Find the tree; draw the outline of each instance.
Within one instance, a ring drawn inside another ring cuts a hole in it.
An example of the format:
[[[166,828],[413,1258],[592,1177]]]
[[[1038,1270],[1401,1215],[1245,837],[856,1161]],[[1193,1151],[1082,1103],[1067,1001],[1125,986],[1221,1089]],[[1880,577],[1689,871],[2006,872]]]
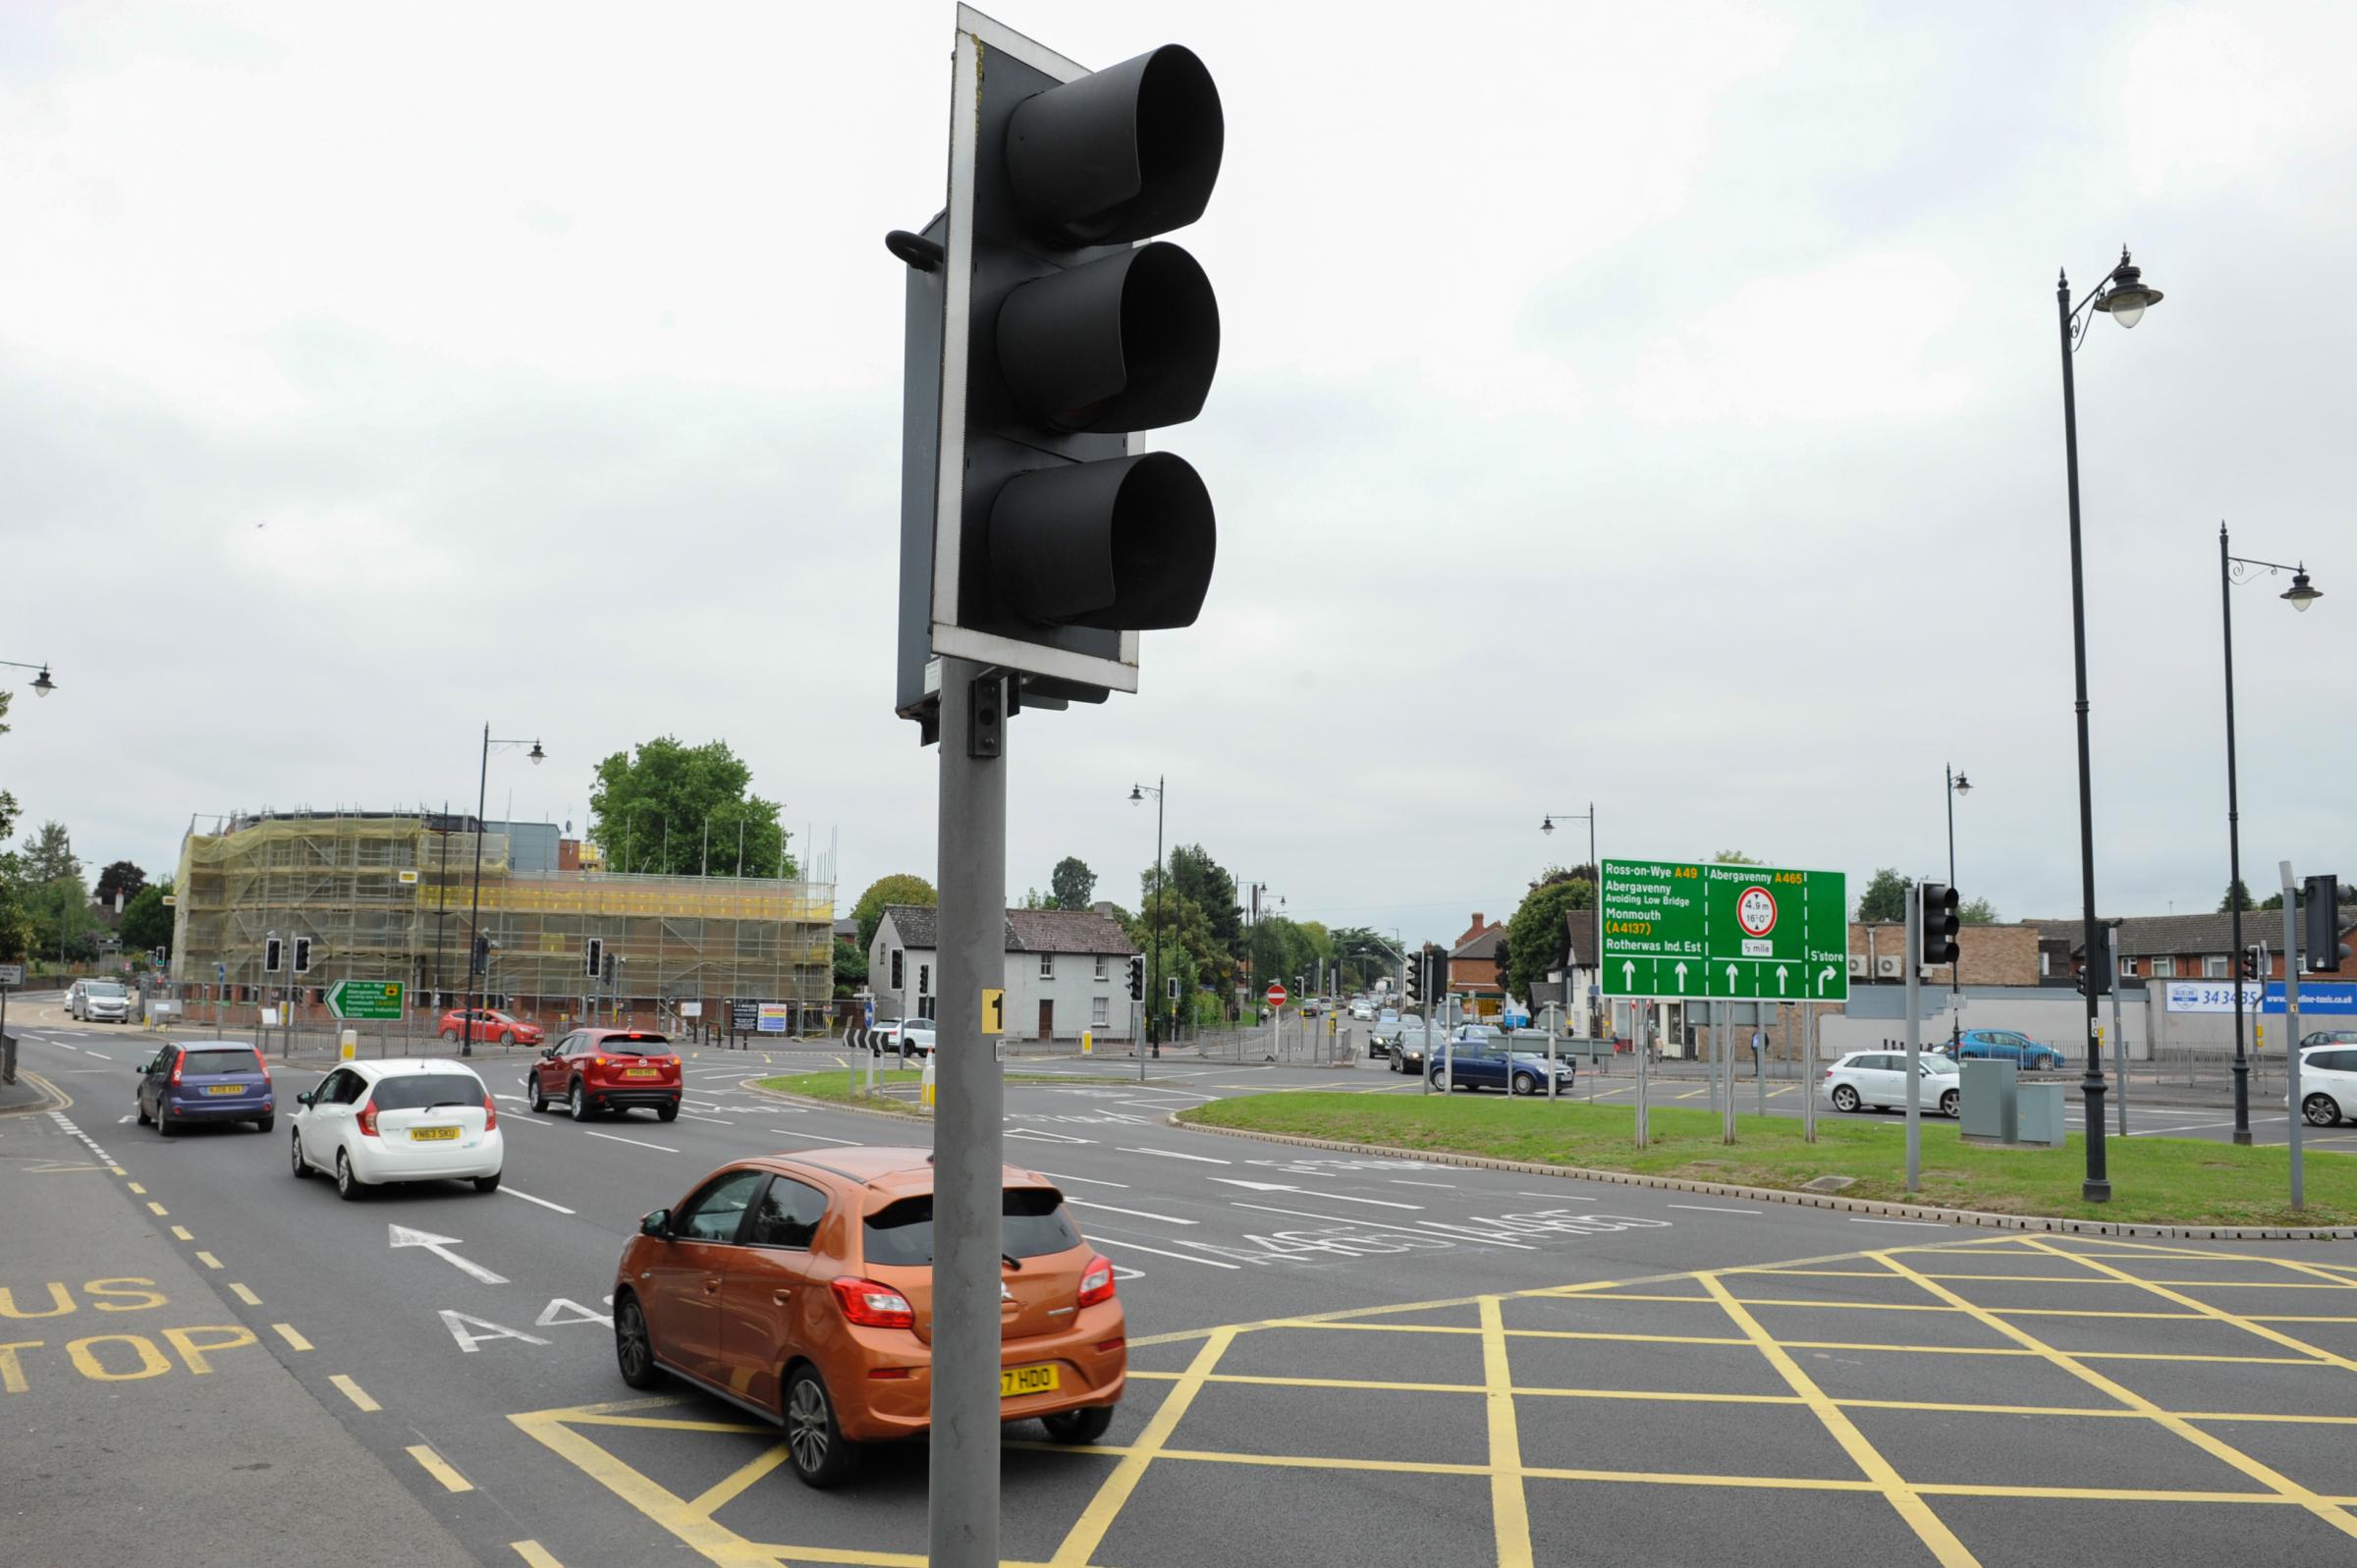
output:
[[[1544,981],[1548,971],[1563,967],[1569,946],[1568,912],[1593,908],[1596,900],[1596,884],[1560,867],[1550,867],[1530,887],[1508,922],[1503,940],[1510,958],[1504,982],[1508,995],[1528,997],[1531,985]]]
[[[166,879],[162,884],[143,887],[126,903],[118,933],[126,949],[142,952],[157,947],[170,948],[174,939],[174,914],[162,901],[173,890],[172,879]]]
[[[1055,865],[1051,875],[1051,885],[1055,905],[1068,910],[1080,910],[1090,907],[1097,879],[1091,869],[1077,857],[1069,855]]]
[[[851,997],[869,979],[869,966],[864,947],[855,946],[847,939],[837,938],[834,943],[833,964],[834,994],[838,997]]]
[[[1027,911],[1052,909],[1059,907],[1053,893],[1043,893],[1035,888],[1026,889],[1019,902],[1014,906]]]
[[[1719,850],[1713,856],[1713,862],[1721,864],[1747,865],[1758,865],[1764,862],[1739,850]]]
[[[2238,909],[2246,912],[2260,907],[2253,899],[2246,885],[2238,879],[2231,882],[2223,893],[2216,913],[2230,913]]]
[[[80,884],[82,864],[74,854],[68,831],[62,823],[51,820],[43,823],[33,836],[27,838],[23,847],[22,878],[27,884],[47,884],[69,877]]]
[[[33,924],[25,903],[22,887],[23,867],[19,855],[0,848],[0,961],[17,961],[26,957],[34,938]],[[20,810],[12,793],[0,789],[0,844],[12,834]],[[8,733],[10,728],[5,721],[13,693],[0,689],[0,734]]]
[[[1892,868],[1879,868],[1860,898],[1857,917],[1861,923],[1901,923],[1905,920],[1906,881]]]
[[[932,907],[938,904],[938,895],[932,885],[919,876],[904,873],[887,875],[870,884],[853,907],[851,914],[859,923],[859,949],[863,954],[871,949],[876,930],[888,903]]]
[[[104,908],[113,910],[118,892],[128,908],[129,901],[147,885],[146,873],[135,863],[124,859],[108,864],[100,873],[94,889],[95,899]]]
[[[1997,923],[1999,919],[1998,913],[1988,898],[1980,897],[1969,900],[1961,905],[1958,912],[1959,923],[1963,925],[1985,925]]]
[[[786,850],[787,834],[779,824],[780,804],[749,793],[750,770],[722,739],[689,748],[667,736],[640,743],[633,752],[616,752],[598,764],[590,799],[590,837],[606,849],[612,869],[619,872],[694,876],[717,866],[722,875],[737,875],[740,855],[743,876],[796,878],[799,869]]]
[[[2271,911],[2279,911],[2282,906],[2283,897],[2282,892],[2278,890],[2274,892],[2256,907],[2262,910]]]
[[[0,841],[4,841],[12,832],[20,810],[13,794],[5,790],[0,790]],[[9,733],[11,727],[5,722],[13,694],[7,691],[0,691],[0,734]]]
[[[1169,872],[1172,888],[1200,906],[1208,918],[1213,936],[1223,945],[1223,950],[1232,950],[1240,937],[1241,919],[1233,877],[1219,865],[1200,844],[1175,846],[1169,854]]]

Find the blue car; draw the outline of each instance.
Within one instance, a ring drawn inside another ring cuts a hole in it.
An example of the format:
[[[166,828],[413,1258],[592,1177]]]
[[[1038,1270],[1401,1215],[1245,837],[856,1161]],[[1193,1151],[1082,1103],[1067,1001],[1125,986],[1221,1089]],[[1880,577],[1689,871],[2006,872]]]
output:
[[[1958,1059],[2001,1059],[2015,1061],[2024,1071],[2058,1070],[2064,1066],[2064,1057],[2055,1048],[2038,1043],[2017,1032],[1998,1029],[1971,1029],[1963,1031],[1951,1054]]]
[[[1426,1075],[1430,1084],[1473,1090],[1492,1088],[1519,1095],[1538,1095],[1546,1092],[1548,1060],[1544,1053],[1510,1050],[1501,1039],[1459,1039],[1439,1045],[1426,1064]],[[1565,1054],[1556,1059],[1557,1093],[1568,1093],[1575,1079],[1575,1062]]]

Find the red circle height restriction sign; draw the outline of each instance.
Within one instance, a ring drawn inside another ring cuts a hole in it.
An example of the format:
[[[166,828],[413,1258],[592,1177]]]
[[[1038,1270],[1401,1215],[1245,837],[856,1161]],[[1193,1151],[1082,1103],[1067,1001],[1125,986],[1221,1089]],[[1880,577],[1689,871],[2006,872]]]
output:
[[[1280,1006],[1285,1004],[1288,998],[1288,992],[1286,986],[1281,983],[1271,983],[1264,995],[1269,1005]]]

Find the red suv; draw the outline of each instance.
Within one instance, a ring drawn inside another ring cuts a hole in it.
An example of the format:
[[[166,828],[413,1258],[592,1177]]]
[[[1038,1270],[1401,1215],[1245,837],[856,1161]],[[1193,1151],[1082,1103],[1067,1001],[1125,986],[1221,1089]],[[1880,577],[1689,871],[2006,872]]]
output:
[[[473,1009],[471,1031],[467,1030],[468,1010],[455,1007],[444,1014],[439,1025],[440,1038],[445,1042],[458,1043],[465,1037],[475,1041],[505,1045],[538,1046],[546,1036],[542,1026],[521,1020],[497,1009]]]
[[[565,1105],[575,1120],[586,1120],[592,1113],[652,1107],[665,1123],[679,1115],[683,1092],[682,1059],[660,1032],[597,1028],[576,1030],[543,1051],[525,1084],[532,1111],[545,1111],[553,1101]]]

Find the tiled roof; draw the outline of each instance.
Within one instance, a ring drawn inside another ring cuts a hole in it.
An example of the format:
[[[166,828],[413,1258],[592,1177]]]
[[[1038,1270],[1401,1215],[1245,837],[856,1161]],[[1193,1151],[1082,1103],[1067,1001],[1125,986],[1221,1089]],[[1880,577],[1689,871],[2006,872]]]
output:
[[[1010,952],[1064,952],[1125,955],[1138,951],[1118,922],[1093,910],[1008,910],[1004,949]],[[938,910],[932,906],[889,905],[885,908],[904,947],[914,949],[939,949]]]
[[[1507,927],[1504,921],[1490,925],[1452,949],[1450,956],[1453,959],[1494,959],[1500,938],[1505,935]]]
[[[2209,954],[2232,954],[2232,916],[2224,912],[2122,918],[2120,930],[2120,951],[2126,957]],[[2282,939],[2282,910],[2249,909],[2242,913],[2244,943],[2266,942],[2272,948],[2279,948]],[[2072,955],[2078,955],[2083,945],[2083,926],[2079,921],[2036,920],[2042,938],[2066,940]],[[2357,923],[2357,907],[2343,907],[2339,924],[2344,933]],[[2306,951],[2304,930],[2298,950]]]

